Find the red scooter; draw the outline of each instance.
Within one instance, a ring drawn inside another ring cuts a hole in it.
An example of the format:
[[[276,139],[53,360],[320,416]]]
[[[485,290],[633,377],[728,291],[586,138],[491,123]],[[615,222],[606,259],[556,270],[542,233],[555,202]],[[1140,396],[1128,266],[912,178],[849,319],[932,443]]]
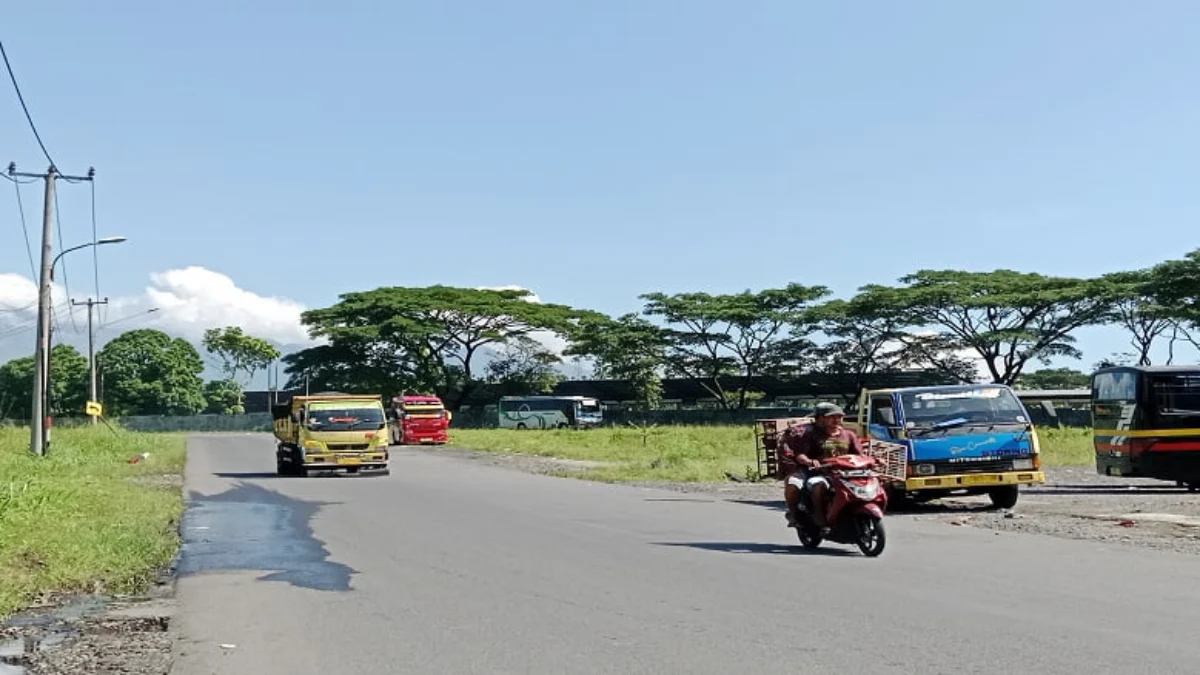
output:
[[[875,470],[878,463],[874,458],[862,455],[842,455],[825,460],[819,467],[812,470],[812,474],[823,475],[829,479],[830,487],[826,492],[826,522],[830,530],[825,536],[830,541],[843,544],[856,544],[865,556],[874,557],[883,553],[886,541],[883,519],[887,504],[887,494]],[[805,490],[802,497],[796,529],[801,544],[810,550],[819,547],[822,542],[821,530],[813,523],[811,495]]]

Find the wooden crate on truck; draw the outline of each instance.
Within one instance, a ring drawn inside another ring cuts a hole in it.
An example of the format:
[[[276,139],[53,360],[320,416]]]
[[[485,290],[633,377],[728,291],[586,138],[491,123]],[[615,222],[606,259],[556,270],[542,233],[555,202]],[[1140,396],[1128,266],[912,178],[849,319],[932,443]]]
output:
[[[794,418],[757,419],[754,429],[759,480],[781,479],[779,464],[779,436],[788,428],[813,423],[812,417],[798,417]],[[904,482],[907,475],[907,448],[903,445],[860,436],[864,453],[876,459],[881,465],[878,470],[886,483]]]

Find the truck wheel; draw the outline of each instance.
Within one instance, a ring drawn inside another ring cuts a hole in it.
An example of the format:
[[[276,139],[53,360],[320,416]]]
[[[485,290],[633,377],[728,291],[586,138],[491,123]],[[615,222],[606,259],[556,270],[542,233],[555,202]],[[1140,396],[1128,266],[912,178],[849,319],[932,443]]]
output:
[[[1019,487],[1016,485],[994,488],[989,491],[989,497],[992,503],[996,508],[1003,509],[1011,509],[1016,505],[1019,495]]]

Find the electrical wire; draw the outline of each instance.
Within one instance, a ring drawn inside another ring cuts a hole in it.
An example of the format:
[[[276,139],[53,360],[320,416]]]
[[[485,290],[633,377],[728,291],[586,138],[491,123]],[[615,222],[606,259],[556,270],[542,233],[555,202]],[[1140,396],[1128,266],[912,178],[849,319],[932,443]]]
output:
[[[61,221],[61,209],[59,208],[58,193],[56,190],[54,196],[55,221],[58,226],[56,229],[60,251],[66,251],[63,235],[62,236],[63,229]],[[67,272],[67,266],[66,255],[60,259],[64,291],[69,299],[71,294]],[[73,306],[69,306],[68,311],[71,322],[77,334],[82,330],[76,320]]]
[[[14,179],[13,182],[16,193],[17,203],[19,211],[21,225],[24,236],[31,272],[31,280],[36,284],[38,277],[32,251],[32,247],[27,224],[20,187],[21,182]]]
[[[36,300],[23,307],[0,307],[0,313],[15,313],[27,311],[36,308],[38,301]]]
[[[2,57],[10,79],[16,93],[29,125],[43,153],[52,168],[57,166],[47,149],[37,129],[27,105],[25,101],[2,41],[0,41],[0,57]]]
[[[146,311],[133,314],[118,318],[110,322],[105,323],[96,328],[96,332],[98,333],[107,329],[115,325],[119,325],[136,319],[142,319],[158,311],[157,309],[152,309]]]
[[[23,333],[26,331],[36,328],[37,322],[36,316],[4,328],[0,330],[0,340],[9,337]],[[51,308],[52,312],[61,308],[70,303],[62,303]]]

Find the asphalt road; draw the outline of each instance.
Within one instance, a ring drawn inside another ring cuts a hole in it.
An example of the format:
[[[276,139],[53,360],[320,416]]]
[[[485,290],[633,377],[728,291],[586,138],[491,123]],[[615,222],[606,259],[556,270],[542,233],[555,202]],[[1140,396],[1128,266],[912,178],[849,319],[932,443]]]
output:
[[[1200,667],[1200,574],[1194,557],[894,518],[889,521],[889,547],[878,559],[866,559],[847,547],[831,546],[823,553],[804,553],[776,509],[650,490],[538,476],[412,451],[395,452],[391,476],[277,478],[270,436],[211,436],[192,439],[186,486],[190,496],[178,590],[176,674],[423,673],[655,673],[953,673],[1196,673]]]

